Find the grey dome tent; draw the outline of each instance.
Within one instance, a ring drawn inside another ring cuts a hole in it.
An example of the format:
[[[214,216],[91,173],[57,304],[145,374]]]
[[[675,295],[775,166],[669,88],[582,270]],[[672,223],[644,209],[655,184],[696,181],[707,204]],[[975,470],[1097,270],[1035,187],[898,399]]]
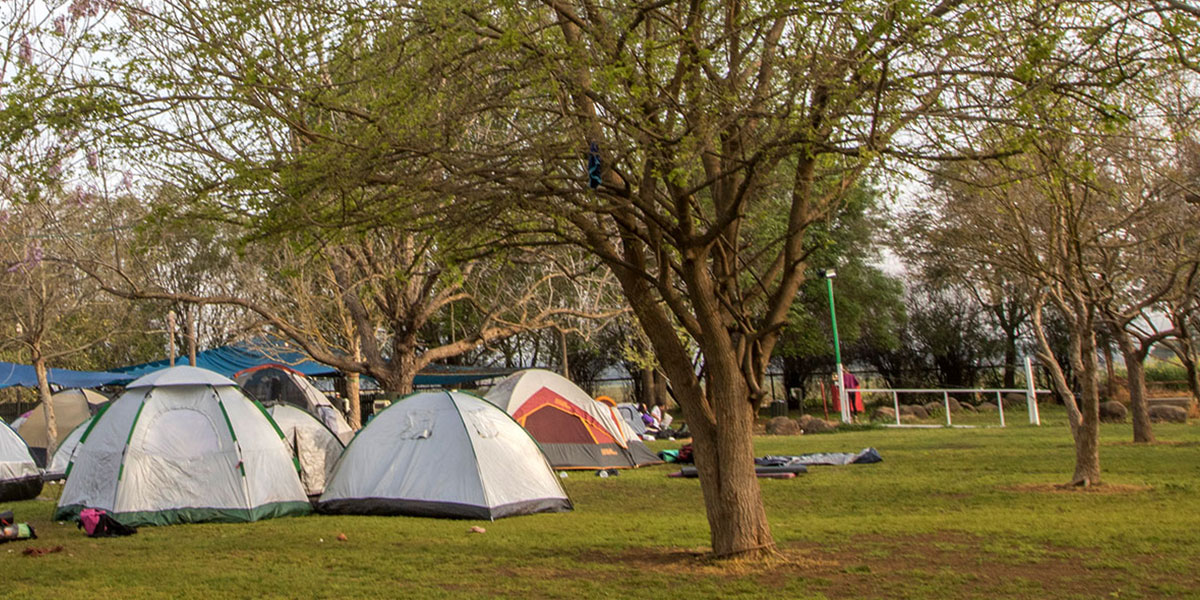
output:
[[[267,407],[267,411],[283,433],[286,443],[300,466],[300,476],[307,495],[316,497],[322,493],[338,459],[344,450],[344,445],[326,426],[306,411],[288,404],[276,404]]]
[[[284,403],[306,411],[324,424],[344,445],[353,438],[354,432],[343,416],[324,395],[301,373],[283,365],[269,364],[246,369],[237,373],[234,378],[241,387],[254,399],[265,405]]]
[[[65,435],[74,429],[81,423],[90,418],[99,407],[107,402],[108,398],[94,391],[76,388],[59,391],[50,397],[54,412],[59,445],[63,442]],[[49,463],[48,450],[49,446],[44,403],[38,403],[21,424],[14,427],[30,447],[30,451],[39,467],[44,467]]]
[[[67,480],[53,518],[57,520],[74,519],[83,508],[102,508],[127,525],[159,525],[205,521],[240,522],[307,513],[312,510],[281,432],[261,406],[253,402],[230,379],[206,370],[185,365],[156,371],[129,384],[122,395],[103,409],[83,434],[74,458],[67,469]]]
[[[0,501],[16,501],[34,498],[41,492],[43,485],[42,478],[26,443],[17,433],[6,424],[0,422]]]
[[[646,433],[646,425],[642,418],[641,413],[636,405],[631,403],[621,403],[616,406],[617,411],[624,421],[629,430],[639,437]]]
[[[416,393],[384,409],[362,430],[344,452],[318,504],[318,510],[329,513],[427,516],[457,518],[490,519],[543,512],[568,511],[572,507],[561,484],[532,437],[504,412],[482,399],[460,391]]]

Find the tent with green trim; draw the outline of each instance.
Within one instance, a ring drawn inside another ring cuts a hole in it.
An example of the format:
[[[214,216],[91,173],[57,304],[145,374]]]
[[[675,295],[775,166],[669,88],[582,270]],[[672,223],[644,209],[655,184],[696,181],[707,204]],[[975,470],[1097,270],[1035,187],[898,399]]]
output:
[[[43,474],[43,480],[50,481],[65,479],[67,468],[73,459],[81,438],[90,425],[94,417],[90,417],[72,429],[69,433],[60,443]]]
[[[81,438],[73,460],[67,468],[67,480],[54,516],[56,520],[73,519],[84,508],[104,509],[127,526],[156,525],[209,521],[241,522],[308,513],[311,508],[282,433],[261,405],[248,398],[232,380],[208,370],[180,365],[152,373],[131,382],[123,393],[94,418]]]
[[[319,511],[344,514],[406,515],[455,518],[490,519],[543,512],[569,511],[572,505],[550,465],[531,436],[503,411],[479,397],[458,391],[417,393],[387,407],[359,432],[343,454],[318,504]]]
[[[14,501],[34,498],[41,492],[43,485],[42,478],[26,443],[12,428],[0,421],[0,501]]]
[[[282,431],[289,448],[299,464],[301,480],[306,492],[310,496],[319,496],[324,490],[338,459],[344,450],[344,445],[326,425],[308,412],[290,404],[280,403],[267,406],[267,411]]]

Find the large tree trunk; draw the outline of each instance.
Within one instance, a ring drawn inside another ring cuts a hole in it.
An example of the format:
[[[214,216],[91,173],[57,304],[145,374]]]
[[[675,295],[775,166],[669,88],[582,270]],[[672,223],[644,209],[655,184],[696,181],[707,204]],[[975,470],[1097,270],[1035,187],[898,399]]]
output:
[[[716,352],[712,340],[705,343],[706,386],[701,386],[696,376],[690,355],[677,336],[669,318],[645,281],[621,265],[610,263],[628,298],[633,311],[650,340],[654,352],[675,393],[692,435],[713,552],[719,558],[746,557],[774,553],[774,543],[766,516],[755,471],[753,445],[753,407],[749,398],[749,390],[734,352]]]
[[[667,382],[666,378],[660,370],[654,369],[652,373],[652,386],[653,390],[652,394],[655,404],[661,406],[665,409],[673,408],[673,403],[667,387]]]
[[[1149,418],[1144,364],[1145,354],[1135,347],[1133,341],[1125,331],[1113,331],[1125,362],[1127,371],[1127,387],[1130,398],[1130,410],[1133,429],[1133,442],[1138,443],[1150,443],[1156,441]]]
[[[419,360],[414,351],[410,352],[398,353],[391,357],[390,363],[385,371],[370,374],[376,378],[383,389],[393,401],[413,393],[415,377],[420,368],[418,364]]]
[[[1105,390],[1105,397],[1110,400],[1115,398],[1117,388],[1116,381],[1115,367],[1111,345],[1106,343],[1103,347],[1102,351],[1105,362],[1106,375]]]
[[[47,442],[46,455],[46,465],[53,455],[58,443],[58,433],[47,369],[44,358],[38,345],[34,345],[32,353],[38,388],[38,395],[43,407],[46,425]]]
[[[348,423],[352,429],[357,430],[362,428],[361,391],[361,375],[356,372],[346,373],[346,395],[348,403]],[[352,356],[356,362],[362,362],[361,346],[357,336],[351,336]]]
[[[188,358],[190,366],[196,366],[197,362],[197,313],[195,304],[189,304],[185,312],[185,337],[187,345]]]
[[[361,378],[359,373],[346,373],[346,396],[348,407],[347,421],[350,427],[355,430],[361,429],[362,425],[361,392]]]
[[[1178,333],[1176,340],[1177,344],[1171,345],[1172,349],[1176,350],[1176,354],[1185,369],[1188,387],[1191,397],[1190,406],[1194,408],[1200,405],[1200,372],[1196,367],[1196,358],[1195,348],[1190,335],[1191,328],[1186,315],[1172,314],[1172,322]]]
[[[1064,369],[1055,355],[1043,328],[1041,304],[1035,304],[1032,314],[1033,329],[1038,345],[1038,356],[1049,372],[1054,389],[1062,398],[1068,414],[1068,423],[1074,440],[1076,460],[1071,485],[1092,485],[1100,482],[1099,442],[1099,413],[1097,352],[1092,321],[1089,317],[1071,318],[1069,361],[1074,371],[1081,378],[1082,388],[1078,400],[1070,386]]]
[[[758,555],[773,552],[774,543],[762,501],[760,485],[754,470],[753,427],[753,408],[748,398],[748,390],[734,363],[718,369],[710,359],[710,375],[707,380],[706,400],[714,410],[716,423],[699,414],[693,402],[682,401],[683,411],[693,436],[696,464],[699,474],[714,555],[721,558]],[[737,362],[729,358],[728,363]]]
[[[1015,389],[1016,381],[1015,375],[1017,367],[1017,330],[1005,330],[1005,349],[1003,379],[1003,387],[1007,389]]]
[[[1092,319],[1086,317],[1077,336],[1079,364],[1075,365],[1081,384],[1080,422],[1073,430],[1076,449],[1076,467],[1071,483],[1078,486],[1088,486],[1100,483],[1099,441],[1099,405],[1098,358]]]
[[[652,407],[657,401],[657,391],[654,385],[654,371],[650,368],[644,368],[639,372],[640,388],[641,393],[639,399],[639,403],[644,405],[648,408]]]

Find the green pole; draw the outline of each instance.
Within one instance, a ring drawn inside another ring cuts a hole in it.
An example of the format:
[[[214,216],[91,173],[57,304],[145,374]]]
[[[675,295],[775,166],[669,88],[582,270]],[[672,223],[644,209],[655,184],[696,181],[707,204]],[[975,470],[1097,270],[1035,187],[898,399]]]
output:
[[[827,277],[826,280],[831,316],[835,355],[835,363],[841,365],[840,349],[840,345],[836,318],[836,314],[832,281],[832,278]]]
[[[840,352],[840,342],[838,334],[832,280],[832,276],[826,275],[827,289],[829,297],[836,366],[836,383],[838,387],[838,396],[842,422],[847,423],[851,421],[851,414],[848,404],[848,396],[845,383],[844,372]]]

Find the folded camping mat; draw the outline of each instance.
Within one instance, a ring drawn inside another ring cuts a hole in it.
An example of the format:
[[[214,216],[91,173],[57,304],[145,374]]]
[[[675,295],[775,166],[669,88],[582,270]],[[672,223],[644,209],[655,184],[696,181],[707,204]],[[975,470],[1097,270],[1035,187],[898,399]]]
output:
[[[868,464],[881,462],[882,458],[875,448],[867,448],[857,453],[817,453],[794,456],[767,456],[755,459],[756,464],[762,466],[818,465]]]

